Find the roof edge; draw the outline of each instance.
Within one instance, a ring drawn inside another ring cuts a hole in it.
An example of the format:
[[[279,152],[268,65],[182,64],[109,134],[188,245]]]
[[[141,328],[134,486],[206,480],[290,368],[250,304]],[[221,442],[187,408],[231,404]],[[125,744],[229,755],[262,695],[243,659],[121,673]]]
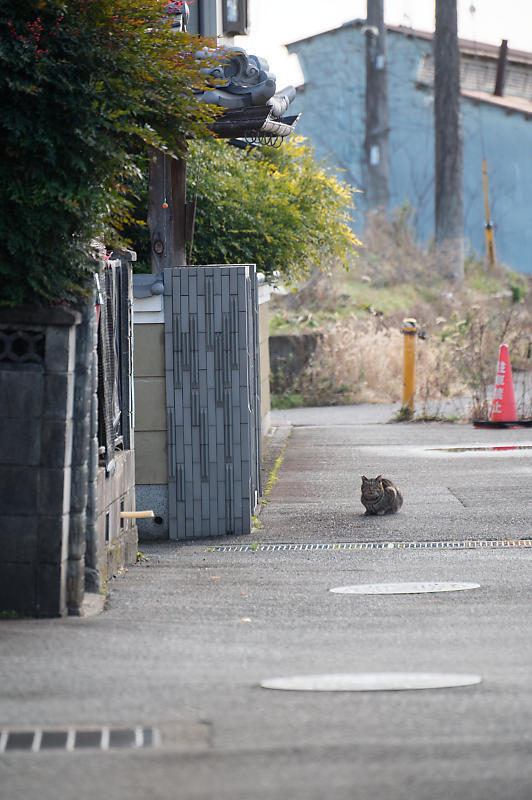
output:
[[[459,37],[459,44],[461,52],[469,52],[478,56],[482,55],[492,58],[498,58],[500,45],[480,42]],[[366,23],[366,19],[357,18],[346,22],[341,25],[285,44],[287,48],[306,42],[321,36],[337,32],[350,27],[362,28]],[[409,38],[418,38],[430,41],[434,38],[434,32],[425,31],[411,27],[386,24],[387,32],[400,34]],[[509,60],[527,63],[532,65],[532,52],[525,51],[508,48],[507,56]]]

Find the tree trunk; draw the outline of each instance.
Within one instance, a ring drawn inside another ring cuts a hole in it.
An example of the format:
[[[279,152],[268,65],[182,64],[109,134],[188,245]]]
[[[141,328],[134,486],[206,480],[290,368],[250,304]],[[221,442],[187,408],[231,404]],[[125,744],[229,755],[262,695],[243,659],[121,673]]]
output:
[[[441,253],[444,274],[459,282],[463,281],[464,274],[463,257],[463,205],[462,182],[462,143],[460,97],[460,64],[457,31],[457,9],[456,0],[436,0],[436,23],[434,45],[435,79],[434,84],[435,130],[435,239]]]
[[[389,202],[389,161],[388,138],[389,125],[388,114],[386,56],[386,30],[383,13],[383,0],[367,0],[367,20],[365,32],[366,40],[366,127],[365,150],[366,172],[366,204],[368,210],[388,210]]]

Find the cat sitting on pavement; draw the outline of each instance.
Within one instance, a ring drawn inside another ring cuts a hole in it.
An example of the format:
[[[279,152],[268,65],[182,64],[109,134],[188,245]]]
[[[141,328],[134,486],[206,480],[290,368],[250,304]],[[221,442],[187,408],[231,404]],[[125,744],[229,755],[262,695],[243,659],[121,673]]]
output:
[[[384,478],[380,475],[373,479],[369,479],[362,474],[361,497],[361,502],[366,507],[365,515],[383,515],[389,513],[396,513],[401,507],[403,503],[403,496],[401,491],[388,479]]]

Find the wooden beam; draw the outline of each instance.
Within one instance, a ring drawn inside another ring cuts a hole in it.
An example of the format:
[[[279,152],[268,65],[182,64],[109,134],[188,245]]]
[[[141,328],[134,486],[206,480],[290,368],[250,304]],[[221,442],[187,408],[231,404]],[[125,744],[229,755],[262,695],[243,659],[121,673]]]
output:
[[[168,267],[186,266],[186,252],[185,248],[186,234],[186,158],[172,158],[160,151],[152,148],[149,155],[150,174],[149,181],[149,200],[148,221],[151,243],[151,267],[154,274]]]

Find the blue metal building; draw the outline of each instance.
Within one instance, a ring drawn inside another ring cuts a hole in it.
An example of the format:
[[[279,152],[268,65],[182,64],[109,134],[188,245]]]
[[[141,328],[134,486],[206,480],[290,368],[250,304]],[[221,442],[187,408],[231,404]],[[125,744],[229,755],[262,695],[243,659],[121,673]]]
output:
[[[491,216],[495,226],[497,260],[521,272],[532,272],[532,58],[532,54],[508,49],[504,96],[493,95],[500,48],[460,39],[463,135],[464,145],[464,238],[475,253],[485,253],[482,159],[487,158]],[[334,29],[288,44],[288,51],[298,55],[304,77],[293,106],[294,113],[303,112],[297,131],[310,139],[321,157],[329,156],[333,163],[344,170],[343,179],[364,190],[365,20],[354,20]],[[419,240],[429,241],[434,230],[433,34],[402,27],[387,26],[387,63],[388,77],[390,173],[390,209],[410,203],[415,210],[415,224]],[[356,227],[363,226],[364,201],[359,199]]]

